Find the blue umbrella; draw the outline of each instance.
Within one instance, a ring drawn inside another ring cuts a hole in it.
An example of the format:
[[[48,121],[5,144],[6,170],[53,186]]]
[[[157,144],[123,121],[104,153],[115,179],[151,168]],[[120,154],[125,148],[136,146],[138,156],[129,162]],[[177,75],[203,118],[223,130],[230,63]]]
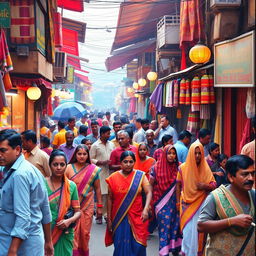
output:
[[[84,116],[87,112],[85,108],[80,104],[75,102],[68,102],[61,104],[54,110],[54,114],[52,117],[53,120],[67,121],[69,118],[74,117],[80,118],[80,117]]]

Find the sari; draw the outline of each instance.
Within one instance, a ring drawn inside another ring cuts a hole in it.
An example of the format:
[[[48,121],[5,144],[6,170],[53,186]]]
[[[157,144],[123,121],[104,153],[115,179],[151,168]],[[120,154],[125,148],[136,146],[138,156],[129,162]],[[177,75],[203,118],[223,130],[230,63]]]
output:
[[[206,238],[205,234],[197,231],[197,221],[204,201],[207,195],[206,191],[197,189],[197,183],[201,182],[212,185],[213,189],[217,186],[211,170],[204,156],[204,149],[201,143],[196,141],[190,147],[187,158],[185,163],[180,166],[180,170],[177,177],[177,181],[180,181],[182,185],[181,197],[180,218],[180,227],[183,234],[182,247],[182,253],[187,256],[197,256],[203,255],[204,247]],[[195,149],[199,146],[201,153],[201,161],[198,167],[195,158]]]
[[[69,164],[66,170],[66,174],[71,180],[75,182],[77,186],[79,199],[81,208],[81,216],[77,223],[75,227],[75,234],[73,254],[75,256],[89,256],[89,246],[90,232],[92,224],[94,208],[94,193],[92,188],[96,180],[99,179],[99,172],[102,170],[94,164],[90,164],[84,167],[77,171],[74,164]]]
[[[146,256],[147,235],[148,235],[147,229],[148,225],[148,221],[143,222],[141,219],[141,215],[143,210],[141,193],[142,189],[142,184],[148,183],[145,173],[138,170],[134,170],[125,178],[119,171],[112,174],[106,180],[113,195],[113,201],[111,214],[112,228],[113,231],[106,230],[105,241],[106,246],[109,246],[114,243],[115,250],[113,256]]]
[[[237,226],[233,226],[221,231],[214,233],[210,233],[207,241],[206,248],[206,256],[224,255],[228,256],[237,255],[244,242],[246,238],[250,228],[242,228]],[[230,190],[226,186],[222,185],[212,192],[216,207],[216,211],[219,219],[225,219],[230,218],[236,216],[240,214],[250,214],[255,222],[255,205],[254,200],[255,192],[251,191],[248,192],[250,200],[250,208],[246,212],[241,206],[241,205]],[[253,234],[244,250],[243,255],[250,256],[255,255],[255,231]]]
[[[69,180],[65,176],[63,186],[55,191],[51,190],[47,182],[46,181],[46,186],[48,194],[50,207],[51,212],[52,216],[51,228],[52,232],[52,239],[54,247],[54,255],[57,256],[67,255],[68,256],[72,256],[73,247],[74,233],[73,228],[68,228],[68,232],[64,232],[64,231],[56,227],[56,223],[63,219],[65,215],[69,208],[78,209],[80,208],[80,204],[79,204],[77,188],[75,183]]]
[[[159,234],[159,255],[162,256],[169,255],[169,252],[176,253],[180,252],[181,246],[182,238],[179,227],[179,213],[176,209],[176,179],[178,171],[178,162],[177,155],[174,163],[169,163],[167,160],[167,153],[172,149],[176,150],[173,145],[168,145],[164,147],[164,151],[159,161],[155,165],[152,170],[151,174],[155,181],[153,188],[153,198],[155,214],[157,222]]]
[[[150,170],[155,163],[156,162],[154,158],[147,156],[146,155],[146,159],[145,161],[141,161],[140,157],[139,156],[138,151],[137,149],[136,156],[136,161],[134,167],[134,169],[143,171],[146,175],[146,176],[149,180],[150,172]]]

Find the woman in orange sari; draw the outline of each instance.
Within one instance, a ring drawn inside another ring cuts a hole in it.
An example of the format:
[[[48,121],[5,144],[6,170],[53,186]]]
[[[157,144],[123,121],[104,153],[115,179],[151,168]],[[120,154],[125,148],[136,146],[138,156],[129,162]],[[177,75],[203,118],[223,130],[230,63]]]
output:
[[[93,218],[94,206],[94,188],[96,192],[97,202],[97,212],[98,216],[102,216],[102,201],[100,187],[99,173],[101,169],[95,165],[90,162],[89,150],[86,146],[81,144],[77,146],[73,155],[66,170],[66,174],[68,178],[75,182],[77,186],[81,209],[81,217],[77,223],[75,229],[75,234],[73,256],[89,256],[89,246],[90,232]]]
[[[148,156],[148,148],[146,144],[144,143],[140,143],[138,147],[138,149],[136,153],[136,161],[134,167],[134,169],[140,170],[146,173],[146,177],[148,178],[149,181],[150,171],[152,167],[155,163],[156,162],[154,158]]]
[[[69,226],[78,220],[81,215],[77,189],[75,183],[67,179],[66,175],[64,173],[67,166],[67,161],[66,156],[64,152],[60,150],[54,150],[51,154],[49,160],[49,165],[51,169],[52,173],[51,177],[46,178],[46,187],[48,192],[50,207],[52,215],[52,221],[51,225],[52,231],[52,239],[54,246],[54,256],[60,256],[64,255],[67,256],[72,256],[74,233],[73,228]],[[68,211],[71,207],[74,211],[74,215],[66,220],[64,217]]]
[[[106,180],[108,184],[109,193],[108,198],[108,220],[105,241],[106,247],[114,243],[115,250],[113,256],[146,256],[146,246],[148,231],[147,233],[148,221],[148,213],[150,201],[152,196],[151,187],[147,178],[146,177],[144,172],[134,169],[135,157],[134,153],[130,151],[126,151],[121,154],[120,160],[121,162],[121,170],[116,172],[109,176]],[[145,192],[146,196],[146,201],[144,209],[142,205],[142,198],[141,194],[142,188]]]
[[[180,170],[177,177],[177,186],[176,190],[177,196],[177,202],[181,202],[181,205],[178,204],[177,207],[180,211],[180,226],[183,236],[181,251],[186,256],[198,256],[203,255],[204,246],[205,238],[204,233],[199,233],[197,230],[197,222],[203,203],[209,192],[216,188],[216,183],[211,170],[208,164],[205,159],[203,145],[199,142],[194,142],[190,147],[187,158],[185,163],[180,166]]]

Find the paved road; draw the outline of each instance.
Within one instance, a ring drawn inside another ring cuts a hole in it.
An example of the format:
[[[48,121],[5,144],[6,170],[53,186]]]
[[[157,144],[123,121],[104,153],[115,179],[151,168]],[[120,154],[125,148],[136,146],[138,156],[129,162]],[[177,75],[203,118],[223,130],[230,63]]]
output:
[[[101,225],[97,225],[94,220],[94,222],[92,228],[90,242],[90,256],[112,256],[113,254],[113,250],[114,250],[113,246],[107,247],[105,247],[104,242],[105,233],[106,225],[105,223]],[[156,231],[153,235],[150,235],[148,243],[147,252],[147,256],[158,256],[158,236]]]

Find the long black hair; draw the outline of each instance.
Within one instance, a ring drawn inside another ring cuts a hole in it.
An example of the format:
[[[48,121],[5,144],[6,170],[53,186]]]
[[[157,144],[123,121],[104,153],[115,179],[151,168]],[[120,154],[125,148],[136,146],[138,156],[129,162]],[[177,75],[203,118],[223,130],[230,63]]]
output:
[[[77,161],[76,156],[77,152],[81,149],[85,149],[86,153],[87,151],[88,157],[86,161],[86,163],[91,164],[90,156],[88,147],[86,145],[82,144],[81,144],[77,146],[69,162],[69,164],[76,163]]]

